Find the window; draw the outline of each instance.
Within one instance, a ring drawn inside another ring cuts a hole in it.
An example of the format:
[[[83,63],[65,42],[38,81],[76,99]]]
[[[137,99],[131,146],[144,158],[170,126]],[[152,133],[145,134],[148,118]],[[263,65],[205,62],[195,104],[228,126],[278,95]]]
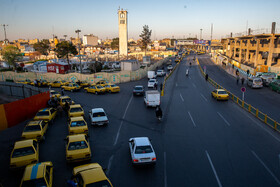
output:
[[[25,156],[34,154],[35,152],[34,148],[31,146],[30,147],[18,148],[20,149],[15,149],[12,155],[12,158],[15,158]]]
[[[41,131],[41,129],[40,125],[29,125],[25,127],[24,132],[28,132]]]
[[[125,24],[125,20],[120,20],[120,24]]]
[[[104,112],[95,112],[97,113],[93,113],[92,116],[95,117],[99,117],[106,116]]]
[[[83,149],[88,148],[88,146],[86,142],[87,141],[80,141],[76,142],[73,142],[69,143],[68,150],[72,150]]]
[[[72,113],[73,112],[82,112],[83,110],[83,109],[79,107],[80,108],[71,108],[70,112]]]
[[[145,146],[137,146],[135,150],[135,154],[151,153],[153,152],[151,146],[149,145]]]
[[[72,122],[70,126],[72,127],[76,127],[85,126],[86,125],[84,121],[76,121]]]
[[[41,111],[37,113],[36,116],[49,116],[49,111]]]

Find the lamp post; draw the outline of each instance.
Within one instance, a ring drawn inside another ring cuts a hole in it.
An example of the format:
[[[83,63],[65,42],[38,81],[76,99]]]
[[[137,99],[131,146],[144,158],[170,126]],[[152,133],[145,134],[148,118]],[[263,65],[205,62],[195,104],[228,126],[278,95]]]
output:
[[[81,61],[80,48],[80,42],[79,33],[82,31],[78,29],[75,31],[78,35],[78,47],[79,53],[80,67],[80,73],[82,73],[82,68]]]

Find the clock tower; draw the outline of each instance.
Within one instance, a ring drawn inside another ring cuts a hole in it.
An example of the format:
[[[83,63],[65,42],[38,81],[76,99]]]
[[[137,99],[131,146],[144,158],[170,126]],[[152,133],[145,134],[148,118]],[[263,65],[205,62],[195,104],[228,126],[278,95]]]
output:
[[[124,10],[120,10],[118,11],[119,29],[119,55],[122,55],[127,56],[128,52],[128,39],[127,22],[127,14],[128,12]]]

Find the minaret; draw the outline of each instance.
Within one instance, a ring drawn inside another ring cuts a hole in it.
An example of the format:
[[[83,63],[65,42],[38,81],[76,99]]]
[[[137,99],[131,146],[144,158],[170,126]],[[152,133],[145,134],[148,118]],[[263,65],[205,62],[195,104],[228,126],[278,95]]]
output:
[[[119,55],[122,55],[127,56],[128,50],[128,39],[127,22],[127,14],[128,12],[122,9],[123,10],[118,10],[119,26]]]

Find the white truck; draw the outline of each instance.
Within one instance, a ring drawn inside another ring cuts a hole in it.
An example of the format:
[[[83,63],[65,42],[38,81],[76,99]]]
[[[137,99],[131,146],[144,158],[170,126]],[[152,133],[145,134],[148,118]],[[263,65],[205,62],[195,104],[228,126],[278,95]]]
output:
[[[144,102],[146,105],[146,107],[155,107],[160,105],[160,92],[156,90],[149,90],[145,92],[144,101]]]
[[[155,71],[148,71],[147,74],[148,79],[155,79],[157,76]]]

